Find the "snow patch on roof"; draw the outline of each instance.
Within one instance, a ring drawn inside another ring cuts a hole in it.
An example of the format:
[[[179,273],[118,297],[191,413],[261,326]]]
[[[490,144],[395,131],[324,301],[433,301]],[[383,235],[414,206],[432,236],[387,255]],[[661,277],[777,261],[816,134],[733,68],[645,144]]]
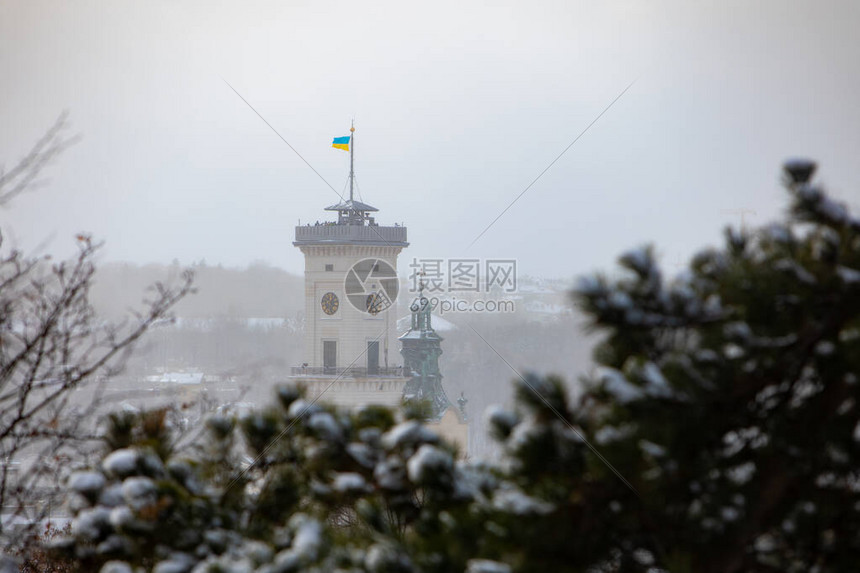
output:
[[[203,383],[205,377],[203,372],[167,372],[157,375],[149,376],[146,378],[147,382],[154,383],[189,385],[199,384]]]

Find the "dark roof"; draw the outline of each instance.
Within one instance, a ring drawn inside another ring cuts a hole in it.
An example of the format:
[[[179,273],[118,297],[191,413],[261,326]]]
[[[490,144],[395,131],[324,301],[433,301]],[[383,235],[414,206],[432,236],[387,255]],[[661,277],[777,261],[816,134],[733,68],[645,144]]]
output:
[[[378,209],[362,202],[351,200],[346,200],[334,205],[324,208],[328,211],[361,211],[376,212]]]

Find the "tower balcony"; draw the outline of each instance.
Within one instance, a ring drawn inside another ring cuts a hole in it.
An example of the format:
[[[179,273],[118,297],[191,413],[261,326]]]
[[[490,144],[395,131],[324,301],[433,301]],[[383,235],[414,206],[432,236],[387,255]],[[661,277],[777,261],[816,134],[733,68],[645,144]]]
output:
[[[408,247],[406,226],[353,225],[329,223],[315,225],[299,226],[295,227],[295,237],[294,246],[336,244],[353,244],[387,246]]]
[[[403,377],[404,371],[403,366],[391,367],[381,367],[372,368],[351,366],[349,367],[310,367],[300,366],[291,368],[291,376],[296,377],[328,377],[351,378],[396,378]]]

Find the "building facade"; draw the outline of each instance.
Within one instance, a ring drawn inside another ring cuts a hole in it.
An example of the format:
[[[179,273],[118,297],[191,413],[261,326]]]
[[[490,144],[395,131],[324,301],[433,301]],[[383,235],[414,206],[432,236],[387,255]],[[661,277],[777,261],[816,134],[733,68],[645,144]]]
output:
[[[378,226],[369,214],[377,209],[356,201],[348,201],[326,208],[338,212],[339,221],[297,227],[295,244],[305,255],[305,353],[307,368],[327,373],[346,370],[357,371],[363,369],[371,373],[391,370],[401,365],[396,345],[396,319],[393,305],[399,286],[397,275],[397,258],[402,249],[408,246],[405,226]]]

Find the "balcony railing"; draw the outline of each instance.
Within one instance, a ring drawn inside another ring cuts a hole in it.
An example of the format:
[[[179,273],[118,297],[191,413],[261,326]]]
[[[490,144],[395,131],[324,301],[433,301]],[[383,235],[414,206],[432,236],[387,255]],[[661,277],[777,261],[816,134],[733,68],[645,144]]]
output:
[[[403,376],[404,371],[403,367],[379,367],[375,368],[359,367],[291,367],[291,376],[337,376],[345,378],[386,377],[398,377]]]
[[[400,246],[407,246],[407,227],[395,226],[377,226],[328,224],[326,225],[300,226],[295,227],[295,245],[321,243],[361,243]]]

